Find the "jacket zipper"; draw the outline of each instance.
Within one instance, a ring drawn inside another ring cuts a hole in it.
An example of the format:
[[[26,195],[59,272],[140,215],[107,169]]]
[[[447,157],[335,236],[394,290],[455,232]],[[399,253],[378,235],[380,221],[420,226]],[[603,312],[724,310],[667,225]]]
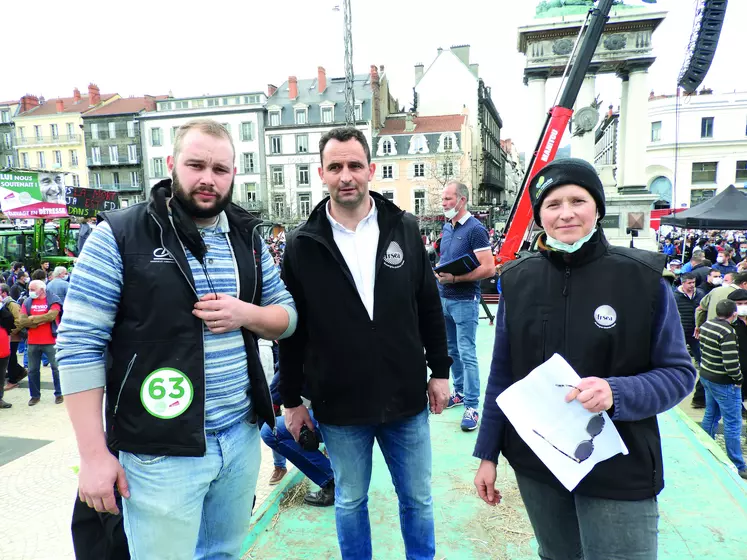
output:
[[[566,266],[564,276],[564,284],[562,293],[564,297],[565,301],[565,314],[564,351],[566,355],[564,357],[568,360],[568,345],[569,319],[569,280],[571,275],[571,271],[570,267]]]
[[[127,368],[126,373],[120,387],[115,405],[113,414],[113,418],[116,417],[122,392],[128,378],[131,372],[137,357],[137,353],[135,353],[132,358]]]

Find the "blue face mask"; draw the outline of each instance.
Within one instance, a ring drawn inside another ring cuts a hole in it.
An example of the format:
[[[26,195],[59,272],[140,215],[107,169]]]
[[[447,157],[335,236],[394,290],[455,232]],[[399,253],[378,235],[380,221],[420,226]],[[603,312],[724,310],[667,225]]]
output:
[[[586,241],[589,241],[596,231],[596,226],[589,233],[572,244],[568,244],[555,239],[548,235],[546,237],[546,244],[550,247],[556,250],[568,253],[573,253],[580,249]]]

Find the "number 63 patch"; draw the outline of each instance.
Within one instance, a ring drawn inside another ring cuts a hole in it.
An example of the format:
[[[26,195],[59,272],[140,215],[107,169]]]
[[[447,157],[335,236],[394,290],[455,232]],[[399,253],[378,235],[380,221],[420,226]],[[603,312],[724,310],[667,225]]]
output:
[[[171,368],[161,368],[149,374],[142,384],[140,392],[141,402],[148,413],[155,417],[162,419],[171,419],[179,416],[191,405],[194,393],[191,381],[185,374],[178,370]]]

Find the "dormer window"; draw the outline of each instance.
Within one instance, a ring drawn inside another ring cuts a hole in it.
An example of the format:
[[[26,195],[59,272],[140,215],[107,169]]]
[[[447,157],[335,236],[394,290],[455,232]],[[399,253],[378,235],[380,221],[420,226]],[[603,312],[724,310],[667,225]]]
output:
[[[379,139],[377,147],[377,157],[388,156],[393,155],[397,155],[396,145],[393,138],[390,136],[384,136]]]
[[[325,123],[332,123],[333,121],[333,107],[329,106],[327,107],[322,107],[321,110],[322,122]]]
[[[425,136],[421,134],[417,134],[412,136],[410,142],[410,148],[408,152],[410,154],[428,153],[428,144],[427,140]]]
[[[456,136],[453,132],[446,132],[441,135],[439,141],[439,145],[438,152],[449,152],[458,151],[458,146]]]
[[[281,115],[280,110],[271,110],[268,112],[269,116],[269,122],[270,126],[280,126],[281,119]]]
[[[295,123],[297,125],[304,125],[308,123],[308,109],[305,107],[298,107],[294,109]]]
[[[356,103],[355,108],[355,121],[359,121],[363,120],[362,111],[362,104],[360,103]]]
[[[392,145],[391,141],[387,140],[386,140],[382,142],[382,152],[386,155],[390,155],[392,150]]]

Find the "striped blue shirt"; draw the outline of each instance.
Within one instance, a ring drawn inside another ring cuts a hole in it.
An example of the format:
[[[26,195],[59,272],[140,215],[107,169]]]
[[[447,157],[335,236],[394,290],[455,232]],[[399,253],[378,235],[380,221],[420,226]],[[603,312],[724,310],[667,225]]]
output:
[[[103,351],[110,340],[123,285],[123,265],[116,241],[108,224],[104,222],[94,229],[86,242],[72,274],[63,317],[57,337],[57,355],[63,394],[70,394],[105,386],[106,377]],[[240,330],[221,334],[212,334],[207,327],[203,327],[205,356],[206,404],[206,431],[221,430],[246,417],[252,408],[248,395],[249,383],[245,346]],[[204,261],[211,282],[216,292],[236,297],[239,291],[237,267],[228,238],[229,224],[223,212],[216,225],[200,230],[208,250]],[[288,337],[294,332],[297,320],[295,305],[283,282],[266,246],[262,245],[261,261],[263,279],[261,305],[281,305],[289,314],[289,326],[280,338]],[[185,249],[199,298],[211,292],[205,272],[197,260]]]

